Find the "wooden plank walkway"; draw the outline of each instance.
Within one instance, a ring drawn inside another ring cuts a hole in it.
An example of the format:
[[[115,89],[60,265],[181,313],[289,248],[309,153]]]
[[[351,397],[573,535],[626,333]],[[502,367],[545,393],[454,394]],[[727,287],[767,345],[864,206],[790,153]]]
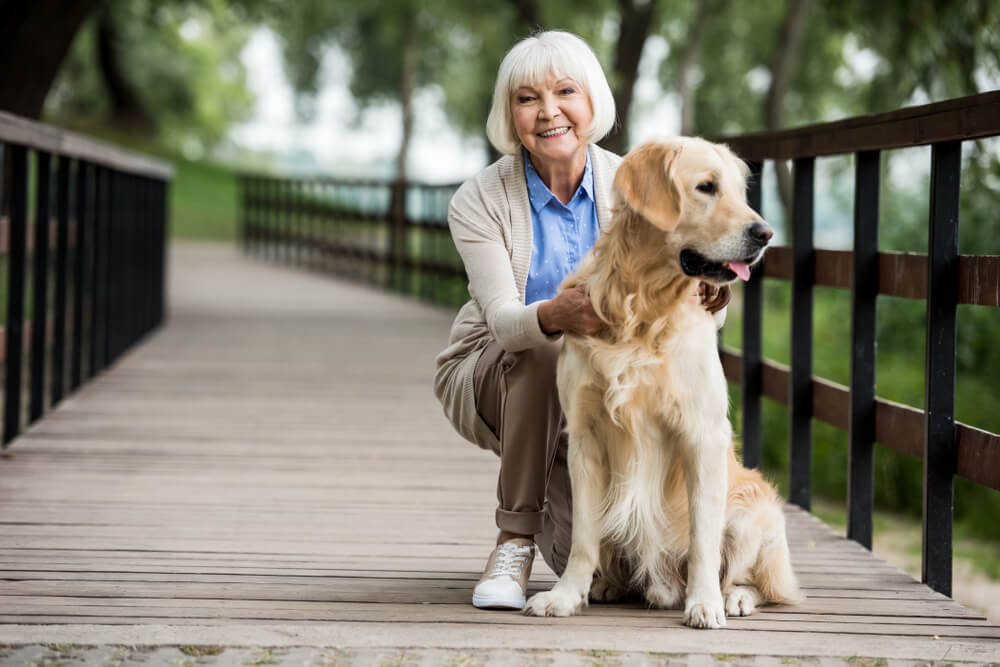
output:
[[[678,612],[650,610],[638,604],[591,606],[584,615],[568,619],[540,619],[473,609],[469,598],[496,533],[492,522],[497,459],[461,440],[448,426],[431,392],[432,361],[448,332],[451,313],[363,287],[247,260],[225,246],[177,245],[171,252],[169,324],[19,439],[0,462],[0,642],[265,645],[572,649],[776,656],[874,656],[897,659],[1000,662],[1000,627],[936,593],[829,530],[811,515],[789,508],[789,530],[795,564],[809,601],[798,607],[772,607],[713,632],[685,629]],[[545,590],[555,578],[538,558],[531,589]]]

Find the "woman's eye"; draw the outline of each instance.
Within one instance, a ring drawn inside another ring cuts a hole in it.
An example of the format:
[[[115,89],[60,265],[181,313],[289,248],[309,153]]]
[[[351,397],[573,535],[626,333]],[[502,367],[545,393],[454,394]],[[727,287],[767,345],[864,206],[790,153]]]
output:
[[[563,94],[572,94],[576,92],[577,91],[573,88],[565,88],[560,92]]]
[[[531,102],[534,98],[530,96],[519,96],[518,98],[518,102],[522,104],[526,103]]]
[[[701,192],[711,195],[714,195],[717,191],[717,187],[716,183],[712,181],[708,181],[700,184],[696,186],[696,189]]]

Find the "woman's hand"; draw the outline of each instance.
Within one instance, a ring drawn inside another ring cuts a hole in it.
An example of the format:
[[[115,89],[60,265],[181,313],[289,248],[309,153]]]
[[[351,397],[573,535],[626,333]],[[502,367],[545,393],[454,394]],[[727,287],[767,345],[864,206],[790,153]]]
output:
[[[599,318],[594,310],[589,297],[583,286],[578,285],[560,292],[556,297],[541,304],[537,311],[539,323],[543,332],[550,334],[565,332],[583,335],[594,335],[607,328],[607,324]]]

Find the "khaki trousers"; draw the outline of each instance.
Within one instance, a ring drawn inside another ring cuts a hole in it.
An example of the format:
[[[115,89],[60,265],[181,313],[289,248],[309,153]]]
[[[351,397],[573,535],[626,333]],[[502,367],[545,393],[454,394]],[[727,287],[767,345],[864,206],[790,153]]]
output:
[[[559,402],[556,384],[556,364],[562,340],[518,352],[507,352],[496,342],[489,343],[477,363],[474,375],[474,384],[477,412],[497,437],[499,444],[500,469],[497,489],[498,503],[496,522],[499,529],[521,534],[533,535],[543,557],[556,574],[561,575],[569,555],[571,540],[572,497],[567,462],[567,439],[564,431],[565,421]]]

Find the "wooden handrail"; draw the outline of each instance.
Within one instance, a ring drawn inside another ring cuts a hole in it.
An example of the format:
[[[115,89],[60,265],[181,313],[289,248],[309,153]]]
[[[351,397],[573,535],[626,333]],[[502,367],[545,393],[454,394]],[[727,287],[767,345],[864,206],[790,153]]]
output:
[[[1000,90],[885,113],[856,117],[843,120],[777,131],[722,137],[717,139],[727,144],[744,160],[790,159],[927,145],[944,141],[982,138],[1000,134]]]
[[[0,142],[20,145],[33,149],[85,160],[93,163],[131,173],[164,180],[172,179],[174,171],[169,163],[118,148],[110,144],[65,130],[16,116],[0,110]]]

